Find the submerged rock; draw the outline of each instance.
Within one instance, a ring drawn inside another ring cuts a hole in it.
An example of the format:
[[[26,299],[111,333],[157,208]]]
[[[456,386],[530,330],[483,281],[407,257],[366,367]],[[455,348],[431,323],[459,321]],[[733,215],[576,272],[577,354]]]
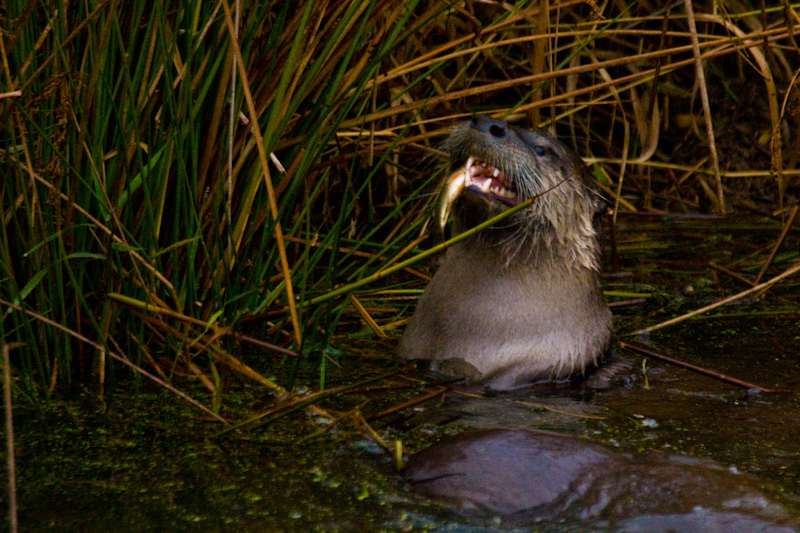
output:
[[[794,531],[800,524],[794,509],[789,508],[789,502],[778,502],[778,495],[769,494],[751,477],[738,474],[707,461],[651,453],[635,456],[577,438],[541,432],[514,430],[484,430],[448,437],[411,457],[403,472],[404,477],[416,493],[449,503],[461,511],[474,515],[503,516],[508,523],[552,523],[630,531]]]

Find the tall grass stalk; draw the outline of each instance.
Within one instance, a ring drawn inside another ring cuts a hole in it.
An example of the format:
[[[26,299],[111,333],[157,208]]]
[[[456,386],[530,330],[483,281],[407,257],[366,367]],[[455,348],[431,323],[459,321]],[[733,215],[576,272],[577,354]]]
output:
[[[338,264],[338,240],[352,224],[361,199],[350,194],[380,187],[377,170],[355,183],[351,174],[361,172],[363,159],[349,155],[363,143],[337,143],[335,135],[342,120],[365,111],[364,88],[399,43],[418,2],[242,3],[241,25],[236,28],[228,3],[155,4],[142,2],[28,6],[26,2],[10,2],[4,32],[4,89],[18,97],[2,100],[3,223],[0,238],[3,298],[15,305],[2,310],[12,348],[12,359],[26,394],[46,402],[52,389],[81,375],[108,385],[115,379],[104,355],[112,348],[137,365],[154,364],[159,370],[185,364],[203,369],[209,362],[208,342],[227,353],[237,344],[234,335],[208,336],[217,321],[234,331],[238,320],[250,313],[289,309],[277,324],[263,318],[257,330],[266,340],[308,351],[316,341],[303,328],[325,329],[320,309],[294,311],[297,299],[306,299],[308,290],[328,290],[337,282],[333,272],[318,266]],[[167,327],[148,318],[148,311],[119,304],[113,293],[194,319]],[[15,308],[24,306],[99,344],[97,350]],[[284,244],[284,228],[297,237],[315,235],[319,247]],[[351,161],[346,167],[313,168],[322,160],[335,161],[344,157]],[[270,153],[289,163],[283,177],[270,164]],[[303,136],[303,144],[279,150],[281,138]],[[230,191],[225,188],[226,162],[231,156]],[[239,90],[231,92],[232,71],[236,70]],[[236,120],[232,126],[222,119],[231,111]],[[387,246],[401,249],[404,235]],[[329,196],[342,193],[342,204]]]
[[[8,490],[9,522],[9,529],[12,533],[16,533],[18,529],[16,480],[16,469],[14,445],[13,415],[11,385],[12,384],[11,375],[9,348],[8,344],[2,343],[3,363],[4,410],[5,414],[5,420],[7,468]]]
[[[316,2],[239,2],[235,17],[229,0],[217,2],[28,2],[9,0],[1,19],[0,132],[0,300],[0,328],[9,349],[16,389],[35,404],[47,406],[52,391],[81,379],[112,387],[122,367],[145,370],[166,383],[178,373],[192,376],[207,389],[214,410],[222,408],[221,367],[282,392],[282,386],[263,377],[276,358],[319,364],[319,386],[324,388],[332,341],[350,312],[380,333],[384,324],[369,315],[364,290],[417,290],[422,286],[409,267],[432,252],[419,253],[442,156],[436,148],[451,123],[478,111],[521,123],[549,109],[549,123],[584,156],[592,157],[603,188],[620,209],[697,209],[701,200],[720,201],[721,193],[706,183],[708,150],[694,135],[705,123],[694,106],[695,66],[701,60],[725,97],[737,94],[716,63],[739,69],[745,82],[755,59],[769,111],[766,119],[770,157],[755,162],[752,176],[772,177],[782,198],[800,161],[798,135],[780,136],[783,121],[796,126],[797,119],[784,113],[797,90],[795,43],[800,27],[788,13],[799,5],[729,14],[707,13],[695,2],[697,33],[695,45],[678,2],[669,11],[649,12],[637,4],[608,6],[600,14],[595,3],[569,2],[490,4],[445,1],[331,0]],[[723,187],[747,187],[723,158],[720,173]],[[244,344],[253,347],[246,364],[238,354]],[[686,156],[684,141],[701,148]],[[687,169],[679,180],[671,169]]]

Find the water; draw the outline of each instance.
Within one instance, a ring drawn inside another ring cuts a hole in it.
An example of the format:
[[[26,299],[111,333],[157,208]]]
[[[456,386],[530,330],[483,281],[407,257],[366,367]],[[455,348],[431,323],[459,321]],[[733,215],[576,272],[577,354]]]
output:
[[[479,391],[453,389],[424,403],[370,421],[372,426],[390,446],[398,439],[409,452],[421,450],[448,434],[487,428],[542,430],[587,440],[634,459],[654,453],[708,461],[746,477],[754,487],[790,506],[800,501],[800,319],[800,280],[788,280],[757,300],[751,299],[643,337],[631,333],[748,287],[708,268],[709,260],[743,272],[756,271],[780,230],[777,224],[759,221],[663,220],[625,222],[618,236],[619,270],[630,274],[606,277],[607,290],[635,294],[610,299],[620,301],[646,295],[641,303],[613,308],[618,339],[780,392],[758,393],[655,360],[619,350],[620,359],[628,363],[605,388],[577,387],[565,382],[487,397]],[[531,527],[500,516],[475,516],[413,494],[394,469],[393,460],[365,434],[355,410],[368,417],[436,390],[437,386],[397,377],[331,398],[321,405],[335,416],[349,414],[329,432],[317,434],[327,422],[300,412],[255,429],[218,436],[222,428],[168,394],[148,387],[137,395],[122,388],[103,402],[90,392],[57,399],[52,412],[42,416],[19,402],[15,413],[20,521],[22,531],[355,531],[428,529],[454,531],[527,530]],[[380,340],[339,337],[340,367],[328,365],[332,386],[360,381],[397,367],[390,357],[396,339]],[[222,415],[240,420],[271,408],[274,398],[268,392],[231,376],[226,381]],[[798,231],[793,232],[769,275],[776,275],[797,260]],[[638,522],[628,522],[629,529],[648,530],[649,517],[643,509]],[[560,524],[577,531],[586,523],[577,520]],[[201,389],[189,392],[210,404]],[[536,527],[557,529],[557,524],[543,522]],[[2,487],[3,511],[8,497]],[[312,367],[307,383],[315,383]]]

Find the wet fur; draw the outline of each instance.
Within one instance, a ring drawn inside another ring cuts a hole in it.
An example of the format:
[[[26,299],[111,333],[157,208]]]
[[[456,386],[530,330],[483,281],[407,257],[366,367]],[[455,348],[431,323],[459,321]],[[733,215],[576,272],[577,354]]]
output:
[[[559,142],[543,134],[508,126],[508,134],[499,139],[466,123],[456,128],[444,145],[451,156],[451,168],[456,169],[472,156],[500,169],[513,181],[522,200],[537,197],[531,207],[449,249],[439,269],[420,300],[397,351],[405,359],[423,358],[436,360],[461,359],[476,368],[488,386],[498,389],[514,388],[542,378],[566,376],[598,361],[607,349],[611,335],[611,315],[604,303],[598,274],[600,266],[599,218],[605,205],[579,159],[569,154]],[[454,232],[461,232],[508,208],[501,203],[469,190],[454,205]]]

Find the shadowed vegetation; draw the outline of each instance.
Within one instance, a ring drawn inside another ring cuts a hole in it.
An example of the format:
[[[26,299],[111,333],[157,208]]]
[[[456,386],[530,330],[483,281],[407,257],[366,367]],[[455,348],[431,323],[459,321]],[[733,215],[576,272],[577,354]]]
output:
[[[524,125],[550,127],[590,163],[617,217],[621,213],[744,211],[779,217],[796,201],[800,155],[799,5],[786,2],[739,4],[734,13],[710,9],[711,3],[633,4],[573,1],[518,4],[404,1],[242,2],[240,7],[223,2],[7,2],[3,7],[0,145],[2,220],[0,235],[0,335],[8,346],[17,390],[39,405],[55,390],[81,379],[108,386],[125,365],[167,383],[184,376],[203,383],[213,412],[223,407],[222,374],[233,372],[281,392],[288,382],[265,379],[280,357],[315,366],[316,386],[325,387],[326,366],[339,357],[334,337],[368,326],[379,338],[401,325],[427,277],[404,262],[427,246],[428,216],[444,157],[437,148],[451,124],[480,111]]]

